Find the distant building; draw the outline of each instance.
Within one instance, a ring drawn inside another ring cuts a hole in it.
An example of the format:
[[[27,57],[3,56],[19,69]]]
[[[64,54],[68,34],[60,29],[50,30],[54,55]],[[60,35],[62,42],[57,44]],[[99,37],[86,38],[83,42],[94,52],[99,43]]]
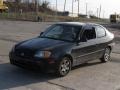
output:
[[[120,23],[120,14],[118,14],[114,13],[116,14],[111,14],[110,17],[110,22],[113,23]]]
[[[69,11],[62,12],[58,11],[57,14],[59,16],[69,16]]]
[[[90,16],[85,14],[79,14],[78,17],[86,18],[90,18]]]
[[[15,2],[15,0],[5,0],[3,1],[11,2]]]

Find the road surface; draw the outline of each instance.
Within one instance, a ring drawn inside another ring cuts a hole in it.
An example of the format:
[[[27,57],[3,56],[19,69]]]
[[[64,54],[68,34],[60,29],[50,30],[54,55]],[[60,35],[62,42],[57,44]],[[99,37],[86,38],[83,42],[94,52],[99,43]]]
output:
[[[9,61],[8,54],[11,49],[13,45],[23,40],[24,40],[38,36],[41,31],[42,31],[50,25],[53,24],[49,22],[49,23],[32,22],[12,21],[0,21],[0,90],[120,90],[120,39],[119,37],[120,33],[119,29],[109,28],[111,32],[115,33],[115,38],[116,36],[115,42],[116,40],[116,46],[111,56],[112,59],[111,62],[105,63],[100,63],[100,60],[96,60],[83,65],[78,66],[72,69],[72,71],[65,77],[60,78],[55,76],[51,74],[45,74],[41,73],[38,71],[27,70],[19,68],[10,64]]]

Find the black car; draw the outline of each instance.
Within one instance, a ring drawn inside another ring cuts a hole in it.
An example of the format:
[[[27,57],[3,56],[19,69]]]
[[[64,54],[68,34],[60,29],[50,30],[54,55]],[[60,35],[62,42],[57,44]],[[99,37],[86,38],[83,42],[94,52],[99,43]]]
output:
[[[106,62],[110,60],[110,54],[114,45],[113,39],[114,41],[114,35],[111,33],[104,27],[102,25],[89,23],[69,22],[65,22],[63,23],[58,23],[51,26],[44,32],[41,33],[40,36],[37,37],[32,39],[21,42],[15,45],[10,52],[10,54],[9,55],[11,64],[24,67],[28,66],[31,67],[35,67],[37,66],[43,69],[49,70],[51,69],[55,71],[58,75],[63,76],[67,75],[71,69],[73,67],[80,64],[87,62],[91,60],[100,59],[102,63],[103,62]]]

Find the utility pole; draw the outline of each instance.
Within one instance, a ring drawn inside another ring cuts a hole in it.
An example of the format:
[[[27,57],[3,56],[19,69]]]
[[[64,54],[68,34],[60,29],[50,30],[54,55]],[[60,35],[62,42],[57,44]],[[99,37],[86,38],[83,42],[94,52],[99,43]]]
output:
[[[97,13],[96,17],[98,18],[99,9],[97,7]]]
[[[57,18],[57,13],[58,3],[57,5],[58,1],[56,0],[56,6],[55,17],[55,22]]]
[[[26,1],[27,7],[28,13],[29,11],[29,0]]]
[[[79,10],[80,6],[79,8],[80,4],[80,1],[78,0],[78,17],[79,15]]]
[[[38,1],[38,0],[35,1],[36,11],[36,16],[38,16],[39,9],[38,11],[39,8]]]
[[[38,0],[35,0],[35,5],[36,9],[35,14],[36,12],[36,19],[38,22],[38,18],[39,16],[38,15],[39,11],[39,7]]]
[[[74,0],[72,0],[72,15],[73,17],[73,12],[74,4]]]
[[[86,3],[86,15],[88,15],[88,3]]]
[[[100,6],[99,15],[99,19],[101,15],[101,4]]]
[[[66,9],[66,0],[65,0],[64,5],[64,13]]]
[[[57,6],[58,8],[57,4],[57,0],[56,1],[56,13],[57,11]]]

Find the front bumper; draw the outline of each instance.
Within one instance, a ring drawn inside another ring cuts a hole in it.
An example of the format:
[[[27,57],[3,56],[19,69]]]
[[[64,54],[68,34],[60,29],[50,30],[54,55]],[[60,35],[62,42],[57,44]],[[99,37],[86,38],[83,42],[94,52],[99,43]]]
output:
[[[40,69],[45,70],[55,70],[57,66],[57,62],[54,62],[56,61],[50,58],[44,59],[40,58],[42,59],[38,58],[35,58],[29,59],[16,56],[12,53],[9,54],[10,62],[12,64],[20,67],[31,68],[39,69],[42,70]]]

